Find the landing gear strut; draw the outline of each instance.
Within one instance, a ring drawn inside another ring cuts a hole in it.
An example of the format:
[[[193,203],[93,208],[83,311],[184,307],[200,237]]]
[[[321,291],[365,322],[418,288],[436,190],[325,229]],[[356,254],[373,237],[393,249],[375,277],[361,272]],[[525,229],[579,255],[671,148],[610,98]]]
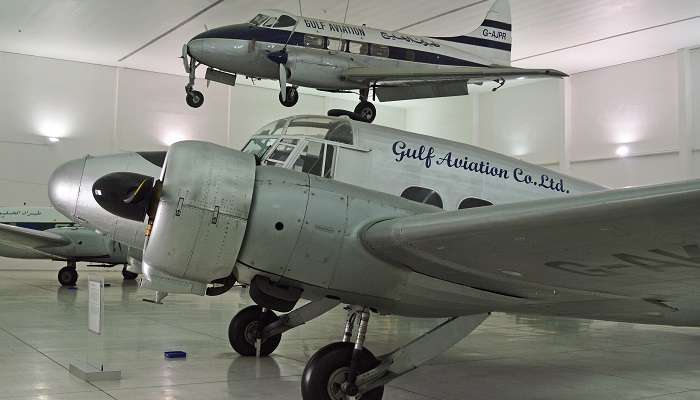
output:
[[[67,266],[60,269],[58,273],[58,279],[59,283],[63,286],[75,286],[78,279],[78,274],[76,268],[76,261],[68,261]]]
[[[299,96],[297,88],[292,86],[285,87],[286,94],[286,98],[284,100],[281,92],[279,95],[279,100],[282,105],[286,107],[293,107],[299,101]]]
[[[138,276],[138,274],[127,270],[127,266],[125,265],[123,266],[122,273],[123,279],[128,281],[136,279]]]
[[[194,90],[195,76],[195,71],[198,65],[194,59],[195,58],[190,58],[189,75],[189,79],[188,83],[185,87],[186,95],[186,101],[188,105],[194,108],[199,108],[204,102],[204,95],[200,91]]]
[[[376,108],[372,103],[367,100],[369,95],[369,88],[365,89],[360,89],[360,102],[355,108],[354,112],[364,121],[370,123],[375,119],[376,115]]]
[[[231,321],[229,327],[229,341],[233,349],[241,355],[246,356],[255,356],[259,348],[259,356],[266,356],[273,352],[279,344],[282,333],[301,325],[323,314],[339,304],[338,300],[324,299],[308,303],[291,312],[278,317],[271,310],[265,310],[260,306],[256,305],[247,307],[240,311]]]
[[[369,319],[369,310],[365,307],[360,310],[350,310],[342,342],[333,343],[321,349],[311,357],[302,376],[302,396],[304,400],[338,400],[352,398],[380,400],[383,394],[384,385],[440,354],[468,335],[486,319],[489,314],[481,314],[451,318],[413,341],[389,353],[376,358],[363,346]],[[352,328],[358,314],[360,320],[355,343],[344,341],[352,336]]]

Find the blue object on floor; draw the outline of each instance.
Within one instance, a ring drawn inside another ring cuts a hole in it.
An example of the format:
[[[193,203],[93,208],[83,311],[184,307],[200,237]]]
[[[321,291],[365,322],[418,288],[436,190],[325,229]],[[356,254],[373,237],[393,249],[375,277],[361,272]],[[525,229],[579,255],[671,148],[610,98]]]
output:
[[[182,358],[186,358],[187,353],[183,351],[167,351],[163,353],[166,359]]]
[[[75,290],[79,289],[75,286],[71,286],[66,289],[70,290]]]

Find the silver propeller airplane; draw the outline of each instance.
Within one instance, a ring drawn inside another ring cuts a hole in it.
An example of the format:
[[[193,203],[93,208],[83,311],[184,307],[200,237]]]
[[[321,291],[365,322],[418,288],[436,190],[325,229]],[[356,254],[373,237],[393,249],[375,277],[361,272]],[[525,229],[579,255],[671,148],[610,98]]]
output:
[[[680,326],[700,326],[700,181],[693,181],[637,188],[612,190],[477,147],[341,118],[300,116],[272,122],[255,134],[241,152],[206,142],[187,141],[176,143],[158,157],[159,174],[138,171],[133,160],[141,157],[133,153],[77,159],[59,167],[50,178],[50,197],[54,206],[69,218],[105,232],[115,240],[143,249],[141,286],[156,289],[156,301],[168,293],[223,294],[236,280],[247,286],[255,304],[238,312],[229,325],[229,342],[240,355],[269,355],[278,345],[284,332],[315,318],[342,303],[348,305],[348,318],[338,342],[322,347],[308,362],[301,381],[303,399],[381,399],[386,383],[414,369],[467,336],[494,311]],[[445,322],[393,352],[376,357],[364,346],[371,313],[416,317],[445,317]],[[310,301],[296,307],[300,297]]]
[[[122,275],[125,280],[134,280],[138,275],[126,269],[128,249],[120,243],[110,239],[105,235],[96,232],[92,229],[83,228],[78,226],[51,207],[18,206],[20,207],[0,207],[0,257],[24,259],[47,259],[66,262],[66,266],[58,271],[58,281],[63,287],[76,285],[79,275],[76,269],[77,262],[85,262],[100,263],[95,265],[107,267],[124,264]]]
[[[193,107],[202,106],[204,99],[202,93],[194,89],[196,68],[201,64],[208,65],[205,79],[234,86],[238,74],[253,78],[278,80],[280,85],[279,99],[283,106],[292,107],[298,102],[298,85],[333,92],[359,91],[360,102],[350,116],[371,123],[376,115],[376,109],[369,99],[370,88],[380,101],[389,101],[464,95],[468,95],[468,85],[494,81],[501,86],[509,79],[532,77],[562,77],[567,75],[552,69],[524,69],[511,67],[511,26],[510,7],[507,0],[496,0],[480,25],[468,34],[450,37],[422,37],[403,33],[298,16],[281,11],[263,11],[247,23],[226,26],[205,31],[191,39],[181,50],[185,70],[189,75],[189,81],[185,88],[187,103]]]

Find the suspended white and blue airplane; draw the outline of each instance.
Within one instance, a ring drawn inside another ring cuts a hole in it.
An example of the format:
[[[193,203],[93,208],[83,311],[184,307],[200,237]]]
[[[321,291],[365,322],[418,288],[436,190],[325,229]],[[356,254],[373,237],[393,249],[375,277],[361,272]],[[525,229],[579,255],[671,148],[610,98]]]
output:
[[[234,86],[238,73],[254,79],[279,79],[280,89],[279,99],[283,106],[292,107],[298,102],[297,86],[308,87],[331,92],[359,92],[360,102],[351,116],[367,122],[372,122],[376,115],[376,108],[368,101],[370,90],[381,101],[389,101],[467,95],[468,85],[494,81],[501,87],[506,80],[530,77],[564,77],[564,73],[550,69],[524,69],[511,67],[511,26],[510,7],[507,0],[496,0],[479,26],[468,34],[450,37],[423,37],[396,32],[305,17],[274,10],[261,12],[248,23],[231,25],[208,30],[196,36],[183,46],[182,54],[185,70],[189,75],[186,100],[191,107],[200,107],[204,100],[202,93],[194,90],[195,70],[201,64],[207,65],[206,79]]]

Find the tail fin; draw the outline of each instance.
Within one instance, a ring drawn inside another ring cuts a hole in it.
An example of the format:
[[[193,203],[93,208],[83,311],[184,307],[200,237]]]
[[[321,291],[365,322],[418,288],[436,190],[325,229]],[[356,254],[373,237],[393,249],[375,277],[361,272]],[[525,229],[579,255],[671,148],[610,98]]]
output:
[[[483,21],[477,29],[465,35],[452,37],[435,37],[438,39],[453,42],[455,46],[487,60],[493,65],[510,66],[511,61],[510,57],[512,40],[510,6],[508,0],[495,0]]]

